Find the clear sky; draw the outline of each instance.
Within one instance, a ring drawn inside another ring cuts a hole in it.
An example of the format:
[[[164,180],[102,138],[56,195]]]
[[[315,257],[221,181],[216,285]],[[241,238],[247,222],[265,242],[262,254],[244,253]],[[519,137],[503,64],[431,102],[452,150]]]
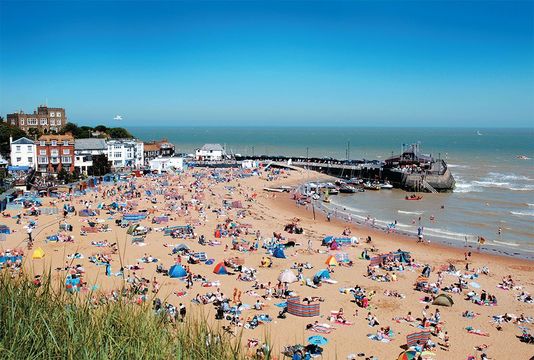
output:
[[[139,125],[153,126],[218,125],[457,126],[489,127],[494,126],[534,126],[534,2],[494,1],[425,1],[263,2],[257,1],[217,2],[135,2],[117,1],[28,2],[0,0],[0,112],[2,116],[20,109],[30,111],[47,99],[49,106],[64,106],[70,119],[78,124]],[[117,113],[125,119],[121,122],[112,121]]]

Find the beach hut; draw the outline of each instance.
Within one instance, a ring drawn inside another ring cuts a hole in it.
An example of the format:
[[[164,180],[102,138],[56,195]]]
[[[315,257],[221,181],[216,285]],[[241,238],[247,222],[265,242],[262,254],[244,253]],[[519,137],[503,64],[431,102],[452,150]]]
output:
[[[326,265],[331,266],[337,266],[339,265],[338,262],[335,257],[335,256],[330,255],[325,262]]]
[[[273,256],[276,258],[280,258],[285,259],[286,257],[284,252],[282,248],[283,247],[277,247],[273,252]]]
[[[432,304],[435,305],[450,307],[454,304],[454,302],[452,298],[449,295],[445,294],[439,294],[434,300]]]
[[[185,270],[182,265],[178,264],[174,264],[176,265],[171,266],[168,272],[169,277],[172,278],[180,278],[185,277],[187,276],[187,272]]]
[[[220,275],[228,275],[228,272],[223,262],[219,262],[214,268],[213,273]]]
[[[291,270],[287,269],[280,273],[278,280],[279,281],[283,283],[293,283],[298,281],[297,276]]]
[[[42,259],[45,255],[45,253],[43,249],[39,247],[40,248],[35,249],[32,255],[32,259]]]

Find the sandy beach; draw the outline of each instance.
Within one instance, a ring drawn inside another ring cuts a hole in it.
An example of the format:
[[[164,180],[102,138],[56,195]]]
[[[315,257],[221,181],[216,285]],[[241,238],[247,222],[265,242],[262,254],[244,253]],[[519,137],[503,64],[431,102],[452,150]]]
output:
[[[439,281],[434,296],[441,294],[462,276],[467,285],[460,293],[446,292],[455,303],[450,307],[428,304],[427,319],[439,309],[438,328],[428,327],[438,335],[429,337],[437,346],[431,350],[434,359],[466,359],[471,355],[479,360],[484,352],[491,359],[529,359],[534,353],[534,346],[520,342],[521,326],[532,329],[529,317],[534,316],[533,305],[516,299],[521,292],[532,293],[534,262],[431,243],[419,243],[413,238],[336,220],[328,221],[324,213],[312,211],[311,206],[297,206],[290,193],[265,192],[263,187],[295,186],[307,180],[303,171],[275,174],[242,177],[238,170],[219,171],[221,182],[209,175],[214,169],[191,169],[180,175],[134,178],[126,182],[99,185],[95,190],[61,198],[41,198],[43,207],[58,207],[58,215],[23,216],[19,224],[15,216],[30,209],[7,211],[1,221],[12,230],[4,242],[0,242],[0,251],[19,248],[24,250],[23,269],[32,274],[46,274],[49,270],[60,283],[79,265],[83,266],[84,295],[92,288],[105,294],[122,287],[133,277],[148,279],[146,301],[157,297],[174,305],[185,304],[189,314],[199,311],[218,326],[229,325],[229,320],[216,321],[214,304],[195,304],[192,300],[219,291],[233,304],[235,288],[245,306],[239,319],[242,326],[255,315],[266,314],[271,320],[253,328],[230,325],[234,332],[243,334],[243,347],[250,338],[262,341],[268,337],[275,352],[288,345],[306,344],[309,336],[320,335],[328,339],[323,354],[324,359],[345,359],[352,354],[357,358],[397,359],[406,343],[406,335],[425,330],[419,327],[426,304],[420,300],[432,294],[414,290],[414,284],[427,264],[431,271],[428,281],[431,286]],[[308,318],[287,314],[285,318],[276,317],[282,308],[275,305],[285,302],[285,298],[269,297],[261,284],[276,287],[279,274],[296,263],[310,263],[313,268],[302,270],[302,277],[312,279],[319,270],[328,268],[325,262],[331,255],[344,253],[351,262],[350,266],[332,266],[330,276],[334,283],[321,282],[316,289],[300,281],[288,285],[288,289],[302,298],[319,297],[320,315]],[[411,253],[411,263],[394,270],[367,267],[371,261],[359,258],[366,247],[370,257],[403,249]],[[140,213],[149,215],[138,224],[152,230],[145,235],[143,246],[133,244],[128,228],[115,225],[124,213]],[[220,275],[213,272],[216,264],[234,256],[244,261],[243,267],[255,269],[254,280],[242,281],[243,275],[229,268],[233,275]],[[156,272],[157,265],[167,268],[179,261],[206,281],[197,281],[188,289],[185,281]],[[185,244],[194,252],[204,252],[213,263],[187,264],[187,256],[172,254],[173,245]],[[281,235],[280,243],[296,243],[284,250],[286,258],[274,258],[260,245],[273,239],[273,232]],[[341,246],[337,251],[320,245],[326,236],[342,237],[347,228],[359,244]],[[164,226],[194,225],[195,239],[172,238],[163,234]],[[481,295],[482,290],[496,298],[496,306],[480,305],[466,298],[469,291]],[[102,209],[95,216],[81,217],[82,209],[98,210],[98,204],[109,205],[114,202],[127,204],[122,212]],[[215,238],[216,226],[227,223],[231,232],[241,231],[234,239],[239,242],[233,249],[231,236]],[[353,302],[354,297],[347,288],[363,288],[370,305],[365,309]],[[367,335],[376,334],[382,327],[390,327],[389,342],[372,340]],[[327,324],[330,333],[319,333],[307,330],[306,326],[315,322]],[[74,242],[49,242],[46,238],[60,233],[74,236]],[[31,221],[38,223],[32,233],[34,248],[27,250],[27,225]],[[89,261],[91,256],[110,260],[111,277],[106,275],[106,266]],[[107,226],[109,231],[79,233],[91,221],[99,228]],[[302,234],[285,232],[284,226],[293,222],[304,230]],[[76,212],[63,217],[64,204],[74,205]],[[73,232],[59,232],[59,223],[72,224]],[[41,247],[45,255],[40,259],[32,259],[32,252]],[[492,316],[514,314],[497,325]],[[331,312],[343,308],[343,315],[331,322]],[[166,215],[169,222],[154,224],[151,219]],[[271,258],[272,267],[259,267],[264,257]],[[371,327],[367,318],[369,312],[380,324]],[[110,246],[95,246],[96,242],[116,243],[114,252]],[[509,275],[513,282],[505,283],[507,290],[497,287]],[[264,304],[261,310],[252,309],[258,299]],[[522,314],[526,320],[518,324],[512,319]],[[410,312],[414,319],[413,323],[402,320]],[[449,348],[443,347],[445,332],[449,338]],[[216,286],[204,287],[200,284],[218,281]],[[157,259],[157,262],[143,263],[142,258]],[[74,253],[83,254],[83,258],[69,259]],[[445,271],[452,264],[458,272]],[[400,296],[387,296],[384,291],[396,293]],[[318,174],[314,178],[328,180],[326,176]],[[471,256],[465,261],[465,251],[471,251]],[[203,234],[206,244],[198,243]],[[254,354],[255,347],[246,350]],[[117,274],[122,267],[124,276]],[[139,270],[127,269],[137,265]],[[370,235],[371,243],[364,242]],[[153,292],[155,279],[157,293]]]

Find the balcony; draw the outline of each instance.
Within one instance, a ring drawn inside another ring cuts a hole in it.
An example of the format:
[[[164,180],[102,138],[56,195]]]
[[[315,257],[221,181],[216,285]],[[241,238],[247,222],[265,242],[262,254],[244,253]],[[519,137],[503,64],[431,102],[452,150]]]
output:
[[[55,157],[52,157],[50,161],[51,164],[59,164],[59,158]]]

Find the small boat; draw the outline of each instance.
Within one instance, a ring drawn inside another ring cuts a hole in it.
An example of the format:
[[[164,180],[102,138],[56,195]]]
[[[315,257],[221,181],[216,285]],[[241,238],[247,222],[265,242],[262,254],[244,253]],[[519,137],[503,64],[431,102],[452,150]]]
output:
[[[407,196],[409,195],[405,196],[405,200],[420,200],[424,197],[421,195],[417,195],[413,194],[409,196]]]
[[[346,185],[348,186],[343,186],[339,188],[339,192],[342,193],[356,193],[357,191],[354,187],[350,186]]]
[[[380,190],[380,185],[379,185],[375,183],[366,182],[365,184],[364,182],[364,188],[370,190]]]
[[[530,158],[525,155],[517,155],[516,158],[522,160],[529,160]]]
[[[285,191],[284,189],[276,188],[270,188],[266,187],[262,189],[265,191],[270,192],[276,192],[281,193]]]
[[[384,183],[379,185],[381,189],[393,189],[393,185],[392,185],[387,181]]]

